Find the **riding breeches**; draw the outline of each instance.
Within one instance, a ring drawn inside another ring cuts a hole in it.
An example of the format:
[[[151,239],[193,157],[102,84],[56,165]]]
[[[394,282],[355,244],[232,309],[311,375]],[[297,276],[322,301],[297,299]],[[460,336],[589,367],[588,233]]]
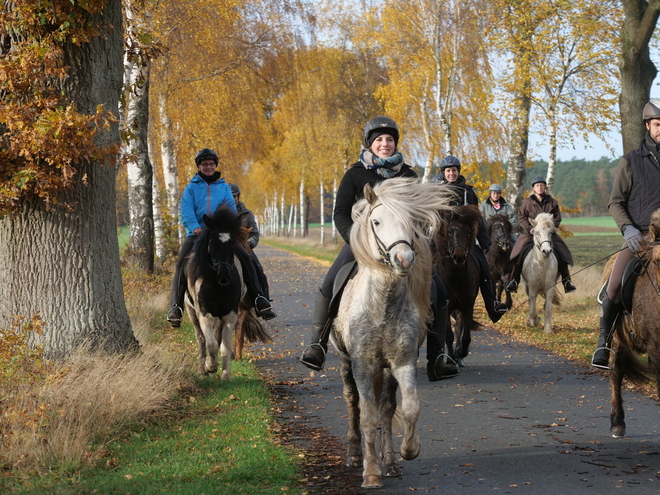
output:
[[[172,283],[171,292],[170,306],[177,306],[183,309],[183,300],[186,286],[185,277],[183,273],[183,268],[186,260],[193,248],[197,236],[193,235],[187,237],[181,247],[174,274]]]
[[[320,288],[321,294],[328,299],[331,299],[333,295],[333,290],[334,282],[339,271],[345,264],[346,264],[356,260],[352,252],[350,245],[345,244],[337,257],[328,271]]]
[[[612,268],[612,271],[608,279],[607,294],[608,299],[615,303],[619,302],[620,291],[623,277],[623,273],[628,263],[635,255],[628,247],[625,243],[623,249],[619,252]]]

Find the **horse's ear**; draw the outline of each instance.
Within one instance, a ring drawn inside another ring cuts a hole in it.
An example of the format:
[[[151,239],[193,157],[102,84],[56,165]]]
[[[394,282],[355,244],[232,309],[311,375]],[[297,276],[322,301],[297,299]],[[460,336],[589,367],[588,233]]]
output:
[[[530,222],[533,227],[536,227],[538,223],[535,219],[530,219]]]
[[[371,185],[367,183],[364,187],[363,191],[365,199],[367,200],[369,204],[373,204],[378,198],[376,194],[375,194]]]

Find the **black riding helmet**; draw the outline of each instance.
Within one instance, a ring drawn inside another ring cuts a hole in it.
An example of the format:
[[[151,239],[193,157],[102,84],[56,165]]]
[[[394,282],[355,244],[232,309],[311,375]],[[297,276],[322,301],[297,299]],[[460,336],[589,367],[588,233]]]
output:
[[[391,118],[384,116],[377,116],[368,121],[364,128],[363,135],[363,141],[362,143],[365,149],[369,149],[373,141],[372,139],[370,143],[370,138],[375,134],[390,134],[394,139],[396,145],[398,145],[399,137],[399,131],[396,122]]]
[[[459,172],[460,172],[461,168],[461,164],[459,159],[457,157],[449,155],[443,158],[440,164],[440,168],[443,173],[445,169],[449,167],[456,167]]]
[[[214,150],[208,148],[204,148],[198,152],[195,158],[195,162],[197,166],[204,160],[211,159],[215,161],[216,165],[220,162],[218,156]]]

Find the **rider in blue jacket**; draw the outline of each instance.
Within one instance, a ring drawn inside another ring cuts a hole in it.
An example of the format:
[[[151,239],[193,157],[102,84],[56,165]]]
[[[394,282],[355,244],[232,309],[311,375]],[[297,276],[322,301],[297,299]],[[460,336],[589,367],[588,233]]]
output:
[[[219,161],[217,154],[212,149],[204,148],[197,153],[195,160],[199,172],[190,180],[183,193],[181,203],[181,219],[188,235],[181,248],[174,275],[171,292],[171,304],[167,319],[173,327],[179,327],[183,316],[183,305],[186,288],[186,282],[183,272],[185,261],[192,249],[196,238],[202,233],[205,228],[202,221],[204,214],[211,216],[216,209],[222,205],[226,205],[237,211],[231,189],[216,169]],[[274,318],[276,315],[267,297],[265,297],[254,268],[244,248],[238,242],[235,246],[236,252],[242,262],[248,292],[252,298],[258,315],[267,320]]]

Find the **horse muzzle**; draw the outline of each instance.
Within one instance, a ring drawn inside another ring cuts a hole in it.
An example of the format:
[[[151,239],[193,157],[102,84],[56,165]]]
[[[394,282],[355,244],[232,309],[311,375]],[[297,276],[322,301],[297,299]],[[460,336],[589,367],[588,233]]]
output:
[[[393,269],[396,274],[401,277],[407,276],[411,271],[415,261],[415,253],[410,249],[406,249],[404,250],[397,250],[397,252],[390,252],[390,262]]]

